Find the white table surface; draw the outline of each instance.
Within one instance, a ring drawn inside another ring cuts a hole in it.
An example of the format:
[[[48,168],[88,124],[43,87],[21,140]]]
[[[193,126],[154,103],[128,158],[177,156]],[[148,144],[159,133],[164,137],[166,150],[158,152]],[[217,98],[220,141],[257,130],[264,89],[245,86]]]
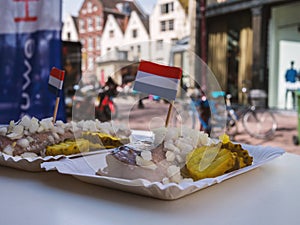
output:
[[[0,206],[0,225],[42,225],[46,224],[53,225],[91,225],[96,224],[111,225],[127,224],[134,225],[154,224],[189,225],[219,225],[256,225],[260,224],[267,225],[300,225],[300,156],[290,154],[286,154],[254,170],[238,176],[180,199],[172,201],[159,200],[110,189],[82,182],[69,175],[63,175],[54,171],[37,173],[26,172],[10,168],[0,167],[0,189],[1,193]]]

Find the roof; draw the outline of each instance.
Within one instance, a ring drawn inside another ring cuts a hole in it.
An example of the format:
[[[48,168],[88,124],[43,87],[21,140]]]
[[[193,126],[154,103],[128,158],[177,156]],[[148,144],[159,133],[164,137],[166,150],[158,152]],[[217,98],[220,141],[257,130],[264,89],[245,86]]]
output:
[[[72,16],[71,17],[75,26],[75,27],[77,34],[79,30],[78,27],[78,17]]]
[[[149,17],[138,2],[134,0],[98,0],[99,3],[103,6],[104,18],[104,23],[103,25],[105,26],[106,21],[108,14],[112,14],[115,18],[123,32],[125,32],[132,11],[136,12],[147,31],[149,32]],[[85,0],[81,7],[83,7],[83,6],[87,0]],[[77,21],[75,24],[78,25]],[[78,27],[75,28],[78,30]]]
[[[115,8],[116,10],[116,5],[118,1],[119,0],[99,0],[101,4],[102,4],[104,8],[114,9]]]
[[[147,31],[149,31],[149,20],[148,16],[139,4],[134,0],[99,0],[103,5],[105,13],[114,15],[122,30],[124,32],[127,26],[128,21],[130,17],[130,15],[132,11],[136,11]]]
[[[185,11],[186,15],[188,12],[189,0],[178,0]]]

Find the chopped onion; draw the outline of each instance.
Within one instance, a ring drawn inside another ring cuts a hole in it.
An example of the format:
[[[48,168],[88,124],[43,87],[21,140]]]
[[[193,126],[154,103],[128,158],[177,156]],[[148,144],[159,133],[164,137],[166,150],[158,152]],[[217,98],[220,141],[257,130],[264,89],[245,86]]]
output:
[[[21,120],[20,124],[24,126],[26,130],[27,129],[28,130],[30,126],[31,122],[31,120],[29,116],[25,115]]]
[[[154,170],[158,167],[151,161],[145,160],[142,157],[138,156],[136,158],[136,164],[144,168]]]
[[[17,142],[17,146],[18,145],[23,148],[25,148],[29,146],[29,140],[25,138],[21,139],[20,138]]]
[[[24,126],[19,124],[17,125],[13,128],[12,133],[18,134],[20,134],[18,135],[23,134],[24,130]]]
[[[24,158],[34,158],[39,156],[35,153],[31,152],[25,152],[21,154],[21,157]]]
[[[0,127],[0,135],[6,135],[7,131],[8,131],[7,127]]]
[[[7,145],[3,150],[4,153],[9,155],[13,155],[14,148],[10,145]]]
[[[37,120],[34,116],[31,120],[31,123],[29,129],[30,133],[36,133],[39,127],[39,125],[38,118]]]
[[[144,160],[148,161],[151,161],[152,160],[152,156],[151,151],[143,151],[141,152],[141,156]]]

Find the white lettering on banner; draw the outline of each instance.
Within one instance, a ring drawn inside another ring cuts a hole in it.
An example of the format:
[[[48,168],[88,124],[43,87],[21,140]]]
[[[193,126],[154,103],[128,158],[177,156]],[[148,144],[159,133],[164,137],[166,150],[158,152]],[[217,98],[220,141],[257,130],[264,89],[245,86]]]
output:
[[[25,90],[26,90],[29,85],[30,85],[31,81],[29,75],[32,70],[32,68],[28,61],[25,58],[24,63],[27,69],[23,75],[23,78],[25,78],[25,82],[22,87],[23,92]]]
[[[21,104],[21,106],[20,106],[22,110],[27,110],[29,109],[31,104],[30,100],[30,96],[27,89],[31,83],[30,74],[32,70],[32,66],[30,65],[29,61],[32,57],[34,53],[35,45],[34,40],[32,39],[27,39],[25,43],[24,52],[25,58],[24,62],[26,69],[24,73],[23,72],[23,77],[25,80],[25,82],[22,87],[22,99],[23,99],[25,103]]]
[[[26,41],[25,46],[25,54],[27,58],[31,58],[33,56],[34,52],[35,43],[33,39],[30,39]]]
[[[22,104],[21,107],[22,110],[28,110],[30,107],[30,97],[28,93],[22,93],[22,99],[25,99],[25,104]]]

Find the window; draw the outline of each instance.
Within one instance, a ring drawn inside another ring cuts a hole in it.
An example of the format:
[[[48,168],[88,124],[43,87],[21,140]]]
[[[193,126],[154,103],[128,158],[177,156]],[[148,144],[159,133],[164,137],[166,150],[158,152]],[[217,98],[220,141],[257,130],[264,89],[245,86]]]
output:
[[[88,70],[93,70],[94,68],[94,61],[93,57],[89,56],[91,57],[88,57]]]
[[[174,3],[172,2],[168,3],[166,3],[161,5],[161,14],[168,14],[169,12],[173,12],[174,10]]]
[[[170,31],[174,30],[174,20],[172,19],[173,20],[161,21],[160,24],[160,28],[161,32],[168,31],[168,30]]]
[[[107,59],[110,59],[111,57],[111,53],[112,55],[111,50],[111,49],[109,46],[107,49],[106,55]]]
[[[87,4],[87,12],[90,13],[92,12],[92,4],[93,3],[89,2]]]
[[[88,50],[93,50],[93,38],[89,37],[88,40]]]
[[[162,6],[161,4],[161,14],[165,14],[167,10],[167,4],[163,4]]]
[[[85,44],[86,46],[86,40],[82,38],[80,41],[82,45],[82,49],[85,50],[86,48]]]
[[[98,37],[96,37],[96,49],[99,50],[101,49],[101,39],[98,35]]]
[[[91,18],[88,18],[87,21],[88,31],[93,31],[93,22]]]
[[[163,31],[161,32],[166,31],[166,22],[165,21],[161,21],[160,24],[160,30]]]
[[[100,16],[97,16],[95,19],[96,29],[98,30],[102,29],[102,21]]]
[[[79,20],[79,27],[80,31],[84,31],[85,29],[85,24],[84,20]]]
[[[132,37],[135,38],[137,37],[137,29],[133,29],[132,32]]]
[[[175,45],[177,43],[178,39],[176,38],[172,38],[171,41],[172,45]]]
[[[168,21],[169,23],[169,30],[174,30],[174,20],[170,20]]]
[[[141,57],[141,46],[139,45],[137,45],[137,58],[140,59]]]
[[[117,59],[120,60],[125,60],[129,57],[127,57],[127,52],[125,51],[119,51],[118,49],[117,54]]]
[[[157,40],[156,43],[156,50],[162,50],[163,46],[163,40]]]
[[[109,32],[109,37],[112,38],[114,37],[114,32],[115,31],[111,30]]]
[[[69,32],[67,32],[67,40],[71,40],[71,33]]]

